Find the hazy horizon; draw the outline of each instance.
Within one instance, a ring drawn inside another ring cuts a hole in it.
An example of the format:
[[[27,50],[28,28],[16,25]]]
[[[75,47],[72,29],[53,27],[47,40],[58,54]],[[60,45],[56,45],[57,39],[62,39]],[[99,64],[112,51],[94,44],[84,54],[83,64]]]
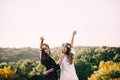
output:
[[[61,46],[62,43],[66,42],[70,42],[72,33],[73,30],[77,30],[77,34],[76,34],[74,42],[74,46],[103,46],[120,47],[120,0],[62,0],[58,1],[56,0],[0,0],[0,47],[6,48],[7,47],[12,47],[19,48],[24,47],[39,48],[40,40],[40,36],[44,36],[45,40],[46,41],[44,42],[49,44],[51,48],[53,47],[57,47]]]

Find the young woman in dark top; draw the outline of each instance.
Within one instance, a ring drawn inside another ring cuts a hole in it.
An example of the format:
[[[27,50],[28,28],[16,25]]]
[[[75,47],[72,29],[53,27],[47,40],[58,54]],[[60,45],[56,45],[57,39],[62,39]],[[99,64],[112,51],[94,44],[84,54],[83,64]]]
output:
[[[59,70],[59,65],[56,64],[54,60],[50,57],[50,53],[51,55],[49,45],[44,43],[44,38],[42,37],[39,39],[41,40],[40,45],[40,60],[41,64],[42,64],[46,67],[46,71],[42,73],[45,75],[45,79],[43,80],[58,80],[57,71],[58,68]]]

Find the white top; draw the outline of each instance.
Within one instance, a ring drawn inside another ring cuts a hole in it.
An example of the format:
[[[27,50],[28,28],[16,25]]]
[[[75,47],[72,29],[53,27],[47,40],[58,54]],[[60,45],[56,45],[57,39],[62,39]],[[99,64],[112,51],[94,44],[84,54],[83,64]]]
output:
[[[60,80],[78,80],[78,77],[77,77],[74,65],[74,61],[72,64],[69,63],[66,55],[65,55],[60,66],[61,72],[60,76]],[[73,51],[73,54],[75,54],[75,51],[73,49],[70,51]]]

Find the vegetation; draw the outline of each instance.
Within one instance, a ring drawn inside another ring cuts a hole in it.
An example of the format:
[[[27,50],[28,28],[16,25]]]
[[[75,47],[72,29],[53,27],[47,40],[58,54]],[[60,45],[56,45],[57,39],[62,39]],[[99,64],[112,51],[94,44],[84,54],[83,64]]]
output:
[[[12,70],[10,66],[6,67],[5,65],[3,69],[0,69],[0,80],[14,80],[16,76],[16,69],[14,70]]]
[[[116,62],[108,61],[107,62],[101,61],[99,66],[99,70],[95,71],[94,72],[91,76],[91,77],[87,79],[89,80],[120,80],[120,62]]]
[[[79,46],[74,48],[76,52],[75,59],[75,64],[76,72],[78,76],[79,80],[119,80],[120,78],[120,47],[105,47],[107,46],[99,47],[81,47]],[[44,76],[43,74],[42,74],[45,69],[45,67],[44,66],[40,64],[39,57],[39,49],[33,49],[29,47],[27,48],[20,48],[22,49],[14,48],[0,48],[0,80],[43,80]],[[57,62],[58,58],[59,58],[60,52],[61,49],[58,47],[56,48],[54,48],[51,50],[53,59]],[[58,72],[58,76],[60,74],[59,70]]]

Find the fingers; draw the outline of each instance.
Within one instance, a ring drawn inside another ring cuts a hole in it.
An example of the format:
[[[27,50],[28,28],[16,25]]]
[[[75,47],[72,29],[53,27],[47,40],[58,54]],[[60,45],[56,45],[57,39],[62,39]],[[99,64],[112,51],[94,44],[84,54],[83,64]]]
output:
[[[73,31],[73,35],[76,35],[77,31]]]
[[[40,40],[44,40],[43,35],[41,38],[40,36]]]

